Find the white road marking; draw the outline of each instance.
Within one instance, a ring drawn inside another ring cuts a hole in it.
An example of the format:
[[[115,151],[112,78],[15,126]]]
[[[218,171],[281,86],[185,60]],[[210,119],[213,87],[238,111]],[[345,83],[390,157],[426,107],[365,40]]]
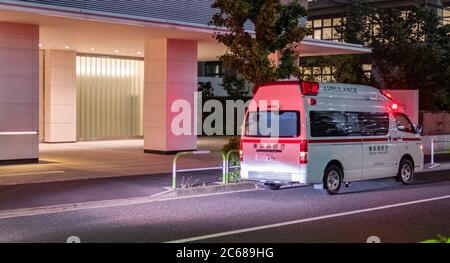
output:
[[[351,211],[339,213],[296,220],[278,223],[259,226],[241,229],[229,231],[206,235],[188,238],[182,239],[166,242],[167,243],[184,243],[216,238],[226,236],[245,233],[274,228],[309,222],[327,219],[357,214],[386,209],[423,203],[441,200],[450,198],[450,195],[446,195],[437,197],[413,201],[381,206],[370,208]]]
[[[244,190],[240,190],[225,192],[213,193],[188,196],[175,196],[164,198],[156,198],[155,196],[151,196],[132,198],[119,199],[98,201],[78,203],[57,205],[29,208],[0,211],[0,219],[7,219],[51,214],[69,212],[82,210],[86,210],[125,206],[168,201],[184,199],[197,198],[230,194],[235,193],[239,193],[255,191],[260,191],[260,189],[246,189]]]
[[[162,187],[167,190],[165,190],[165,191],[151,195],[150,197],[156,197],[171,193],[172,191],[173,193],[173,189],[169,188],[171,189],[166,189],[166,187]]]
[[[432,169],[433,169],[440,166],[440,164],[438,163],[434,163],[436,164],[429,164],[431,165],[427,168]]]

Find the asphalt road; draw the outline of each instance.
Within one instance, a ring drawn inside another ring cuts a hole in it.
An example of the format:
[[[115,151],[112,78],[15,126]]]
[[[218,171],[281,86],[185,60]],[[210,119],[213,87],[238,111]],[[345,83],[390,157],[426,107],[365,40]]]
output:
[[[415,185],[405,186],[397,183],[392,179],[386,179],[354,183],[337,196],[330,196],[310,186],[288,188],[277,191],[259,190],[164,200],[151,200],[137,204],[124,204],[106,207],[98,206],[94,208],[74,211],[2,218],[4,209],[0,209],[0,242],[65,242],[69,236],[78,236],[82,242],[157,242],[180,241],[205,242],[365,242],[369,236],[378,236],[382,242],[417,242],[432,238],[439,234],[450,234],[450,171],[418,174]],[[2,187],[2,208],[14,208],[12,195],[19,197],[28,194],[19,189],[8,192]],[[101,193],[111,187],[98,184],[90,189],[100,196],[107,196]],[[52,191],[57,191],[58,185],[46,185]],[[61,190],[61,196],[68,186],[65,185]],[[23,207],[27,202],[22,200],[19,207]],[[139,181],[129,178],[137,186]],[[46,188],[45,183],[38,188]],[[33,199],[32,193],[27,199]]]

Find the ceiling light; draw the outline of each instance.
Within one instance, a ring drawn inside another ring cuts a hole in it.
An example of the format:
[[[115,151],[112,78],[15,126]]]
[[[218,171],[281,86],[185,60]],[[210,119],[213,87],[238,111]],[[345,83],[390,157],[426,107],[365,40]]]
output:
[[[118,53],[119,53],[119,50],[116,50],[113,52]]]
[[[41,47],[44,45],[40,43],[39,44],[38,46]]]
[[[70,49],[70,46],[65,46],[65,49]]]
[[[95,48],[91,48],[90,51],[95,51]]]
[[[141,52],[137,52],[138,56],[139,55],[143,54]]]

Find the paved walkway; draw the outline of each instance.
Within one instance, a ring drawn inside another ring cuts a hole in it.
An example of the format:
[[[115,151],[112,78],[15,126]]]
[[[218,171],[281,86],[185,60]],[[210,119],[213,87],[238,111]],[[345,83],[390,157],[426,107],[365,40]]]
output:
[[[105,178],[154,174],[169,173],[172,168],[172,164],[173,156],[167,155],[145,154],[143,151],[143,140],[122,140],[118,141],[79,142],[71,144],[40,144],[40,164],[12,165],[0,166],[0,185],[13,185],[35,183],[52,182],[98,178]],[[221,156],[213,155],[186,156],[180,159],[179,166],[185,168],[195,168],[221,165]],[[227,141],[227,137],[205,138],[200,137],[198,142],[199,150],[219,150]]]

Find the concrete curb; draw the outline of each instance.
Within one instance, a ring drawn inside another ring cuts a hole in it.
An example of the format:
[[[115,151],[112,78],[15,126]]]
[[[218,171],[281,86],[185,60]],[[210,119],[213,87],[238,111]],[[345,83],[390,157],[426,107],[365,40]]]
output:
[[[243,190],[253,189],[257,189],[257,185],[255,183],[247,182],[240,182],[238,183],[231,183],[223,185],[224,184],[217,185],[213,185],[197,187],[185,188],[178,188],[174,190],[175,195],[178,196],[182,196],[197,195],[224,192]]]

